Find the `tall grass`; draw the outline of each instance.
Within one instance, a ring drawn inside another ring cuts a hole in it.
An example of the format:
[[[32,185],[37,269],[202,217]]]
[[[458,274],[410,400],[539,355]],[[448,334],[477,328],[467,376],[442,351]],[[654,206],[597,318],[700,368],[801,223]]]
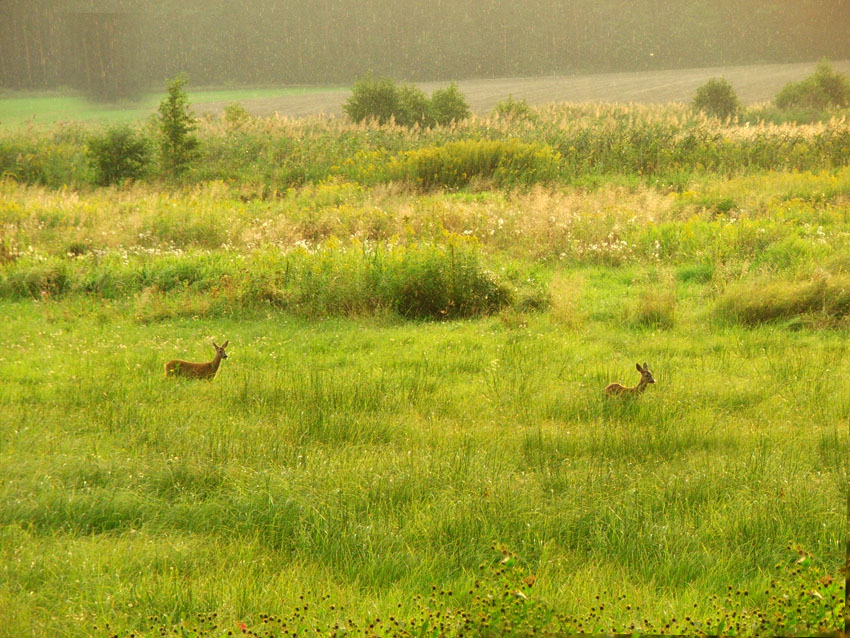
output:
[[[659,107],[610,105],[554,105],[538,109],[535,118],[490,117],[424,130],[371,123],[353,124],[327,119],[248,118],[235,123],[222,118],[203,121],[198,131],[200,157],[183,180],[187,183],[217,179],[252,183],[269,192],[340,177],[366,185],[404,181],[431,187],[459,187],[475,176],[509,185],[551,182],[574,183],[604,176],[627,175],[640,180],[709,173],[736,175],[765,170],[821,170],[845,166],[850,146],[850,132],[846,119],[836,118],[808,125],[743,124],[721,123],[715,119],[695,118],[684,105]],[[18,180],[53,186],[91,184],[93,177],[84,159],[85,135],[81,128],[74,136],[48,131],[10,131],[0,135],[0,173]],[[435,171],[427,164],[439,158],[441,168]]]
[[[549,182],[557,177],[560,157],[550,147],[530,144],[515,139],[486,141],[470,140],[451,142],[442,146],[428,147],[408,152],[403,162],[403,175],[422,188],[429,189],[437,187],[455,188],[468,185],[472,180],[492,180],[499,186]]]
[[[722,316],[749,325],[784,319],[798,319],[802,317],[814,323],[844,325],[850,317],[850,276],[845,274],[833,275],[822,272],[811,278],[798,281],[747,282],[728,288],[717,302],[717,312]]]
[[[604,185],[592,190],[541,187],[506,193],[417,194],[404,189],[372,187],[337,180],[291,189],[265,201],[244,196],[244,187],[215,182],[166,193],[145,186],[84,192],[27,187],[10,182],[0,183],[0,233],[8,261],[30,254],[62,257],[107,251],[122,255],[224,250],[249,253],[270,245],[286,250],[298,245],[320,245],[332,239],[387,242],[410,236],[443,244],[445,232],[476,239],[483,252],[542,262],[621,264],[662,260],[684,263],[750,260],[765,268],[793,269],[796,264],[835,259],[848,251],[845,196],[850,188],[850,169],[812,173],[776,173],[728,179],[705,178],[691,182],[681,193],[661,191],[656,187]]]

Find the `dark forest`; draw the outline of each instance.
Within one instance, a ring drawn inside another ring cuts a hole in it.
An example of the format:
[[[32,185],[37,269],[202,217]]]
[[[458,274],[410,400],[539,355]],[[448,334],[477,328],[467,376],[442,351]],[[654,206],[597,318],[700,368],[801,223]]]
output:
[[[412,81],[682,68],[774,62],[795,62],[850,58],[850,0],[683,0],[676,2],[660,0],[525,0],[519,4],[493,0],[286,0],[178,0],[0,0],[0,87],[11,89],[46,89],[70,87],[119,97],[162,84],[164,79],[185,71],[194,86],[348,83],[368,73]]]

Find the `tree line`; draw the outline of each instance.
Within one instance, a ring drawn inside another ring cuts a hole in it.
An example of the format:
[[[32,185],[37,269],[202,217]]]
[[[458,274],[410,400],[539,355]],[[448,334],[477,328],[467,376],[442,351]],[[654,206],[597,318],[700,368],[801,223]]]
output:
[[[348,83],[368,73],[411,81],[635,70],[849,58],[850,54],[850,0],[749,0],[745,10],[739,0],[632,0],[525,0],[519,4],[494,0],[289,0],[285,3],[270,0],[48,0],[3,0],[0,4],[0,87],[16,89],[75,87],[102,98],[121,97],[162,84],[164,79],[185,71],[194,85]]]

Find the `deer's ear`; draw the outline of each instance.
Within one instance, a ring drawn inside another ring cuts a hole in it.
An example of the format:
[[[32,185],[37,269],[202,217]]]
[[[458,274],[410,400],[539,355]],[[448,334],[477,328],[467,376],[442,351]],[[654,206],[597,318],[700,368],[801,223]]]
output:
[[[636,368],[638,372],[642,372],[643,370],[640,364],[638,363],[636,363]]]
[[[643,368],[646,371],[648,371],[648,364],[645,362],[644,361]]]
[[[213,348],[218,348],[219,346],[218,347],[213,339],[212,344],[215,347]]]
[[[229,340],[226,340],[222,345],[222,346],[220,347],[225,348],[228,346],[229,342]]]

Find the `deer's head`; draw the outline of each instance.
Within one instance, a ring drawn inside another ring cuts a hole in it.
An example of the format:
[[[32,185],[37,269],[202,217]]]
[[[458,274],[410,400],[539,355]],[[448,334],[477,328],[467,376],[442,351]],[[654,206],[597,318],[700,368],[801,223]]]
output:
[[[229,339],[220,346],[213,341],[212,344],[216,351],[216,355],[222,359],[226,359],[227,357],[225,350],[229,343]]]
[[[642,367],[638,362],[636,365],[636,369],[641,375],[641,384],[654,384],[655,380],[652,374],[648,368],[647,364],[645,361]]]

